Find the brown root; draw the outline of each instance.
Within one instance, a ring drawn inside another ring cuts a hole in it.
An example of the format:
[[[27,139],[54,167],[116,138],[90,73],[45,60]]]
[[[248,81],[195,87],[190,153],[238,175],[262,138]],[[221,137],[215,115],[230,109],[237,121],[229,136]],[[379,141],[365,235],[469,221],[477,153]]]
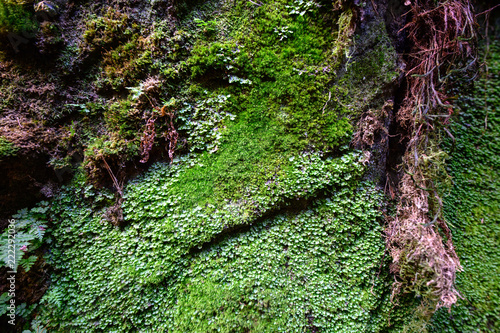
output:
[[[139,161],[142,163],[146,163],[149,159],[149,155],[152,148],[154,144],[154,140],[156,135],[155,126],[155,122],[157,118],[154,114],[147,120],[146,127],[141,138],[140,148],[141,150],[141,155],[142,159]]]
[[[445,153],[439,149],[439,133],[443,128],[446,133],[446,127],[454,110],[452,101],[446,96],[447,86],[451,76],[464,76],[475,69],[477,59],[475,43],[476,38],[474,16],[468,0],[451,0],[438,3],[430,0],[411,0],[410,20],[404,28],[407,32],[411,50],[406,59],[407,65],[407,91],[397,116],[400,126],[406,130],[407,149],[403,159],[404,174],[398,188],[400,198],[395,217],[389,220],[387,233],[387,246],[393,258],[391,270],[395,275],[396,280],[393,285],[392,300],[402,293],[414,293],[423,297],[422,310],[427,319],[437,309],[441,307],[449,308],[456,303],[459,294],[455,287],[456,272],[462,269],[453,245],[450,231],[446,224],[442,211],[441,188],[437,188],[435,180],[445,183],[449,180],[444,167]]]
[[[167,124],[167,131],[163,135],[167,142],[166,150],[167,150],[170,162],[172,162],[179,137],[178,133],[175,128],[173,121],[175,117],[175,111],[167,112],[167,106],[164,106],[160,109],[156,107],[155,108],[158,113],[154,113],[148,120],[142,137],[141,138],[141,154],[142,158],[140,161],[141,163],[145,163],[149,160],[149,156],[150,152],[153,147],[155,138],[156,137],[155,122],[158,117],[168,117]]]
[[[169,156],[170,162],[172,162],[177,144],[178,137],[179,137],[178,133],[175,128],[173,122],[174,117],[174,113],[173,112],[166,114],[169,118],[168,129],[164,134],[164,138],[165,137],[168,143],[168,145],[166,148],[167,151]]]

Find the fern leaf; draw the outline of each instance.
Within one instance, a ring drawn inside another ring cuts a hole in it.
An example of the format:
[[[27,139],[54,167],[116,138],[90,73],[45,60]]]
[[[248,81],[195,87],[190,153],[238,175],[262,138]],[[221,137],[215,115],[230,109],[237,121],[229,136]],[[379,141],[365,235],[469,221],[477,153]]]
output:
[[[25,252],[20,249],[24,246],[29,246],[31,241],[36,237],[32,234],[21,232],[15,234],[14,242],[9,244],[9,239],[6,231],[4,234],[0,236],[0,263],[4,266],[9,267],[11,271],[16,271],[19,263]]]
[[[35,222],[32,224],[31,233],[34,234],[41,242],[47,228],[47,226],[39,223],[40,222]]]
[[[58,307],[58,308],[61,307],[62,303],[63,296],[62,292],[58,287],[54,287],[47,292],[46,293],[43,297],[42,302],[46,303],[50,305],[54,305]]]
[[[37,257],[35,256],[31,256],[25,259],[21,259],[19,262],[19,263],[23,268],[26,271],[24,272],[28,272],[32,266],[33,266],[37,259]]]

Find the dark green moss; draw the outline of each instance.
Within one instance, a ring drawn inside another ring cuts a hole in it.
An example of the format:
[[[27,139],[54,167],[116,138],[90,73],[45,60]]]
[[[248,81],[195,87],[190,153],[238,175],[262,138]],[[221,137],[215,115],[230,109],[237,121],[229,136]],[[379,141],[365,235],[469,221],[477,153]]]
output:
[[[392,43],[387,34],[385,24],[382,20],[374,20],[368,26],[364,35],[354,37],[353,45],[350,53],[347,57],[345,72],[340,79],[338,83],[350,92],[344,96],[340,96],[342,101],[350,110],[355,112],[369,107],[380,108],[386,102],[382,97],[392,95],[391,90],[395,83],[399,75],[397,68],[397,55]]]
[[[83,42],[80,46],[80,51],[92,53],[100,51],[109,46],[115,46],[119,43],[127,40],[128,36],[132,35],[132,31],[128,29],[130,21],[128,15],[122,13],[110,7],[109,6],[102,16],[99,16],[92,14],[87,17],[85,22],[86,28],[82,36]]]
[[[452,177],[454,185],[449,194],[444,197],[445,215],[452,231],[456,251],[465,270],[457,275],[457,288],[464,299],[459,300],[458,306],[452,308],[451,313],[441,309],[435,314],[431,323],[431,332],[495,332],[500,330],[500,255],[498,250],[500,235],[500,185],[499,181],[500,159],[499,135],[500,131],[500,118],[495,111],[500,105],[500,43],[496,41],[490,45],[487,61],[490,74],[475,82],[475,88],[469,95],[461,96],[459,102],[461,109],[459,116],[451,127],[451,131],[457,141],[453,143],[450,139],[446,146],[451,152],[447,165],[449,173]]]
[[[34,11],[30,9],[31,5],[29,1],[26,3],[18,2],[14,0],[5,0],[0,2],[0,36],[9,33],[33,33],[38,27],[38,23],[35,18]]]

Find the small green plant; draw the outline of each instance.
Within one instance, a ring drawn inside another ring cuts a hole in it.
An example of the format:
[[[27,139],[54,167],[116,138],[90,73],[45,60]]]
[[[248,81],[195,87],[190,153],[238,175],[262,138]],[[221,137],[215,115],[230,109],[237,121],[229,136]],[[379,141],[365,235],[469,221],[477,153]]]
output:
[[[18,150],[18,149],[14,144],[3,137],[0,136],[0,160],[7,157],[15,155]]]
[[[26,209],[20,210],[10,221],[9,226],[0,237],[0,258],[3,266],[9,267],[11,271],[16,271],[20,264],[27,272],[37,260],[37,256],[33,255],[23,258],[30,253],[34,253],[34,251],[42,245],[45,240],[44,236],[48,227],[46,223],[46,213],[49,206],[48,202],[41,201],[37,206],[29,211]]]
[[[34,319],[31,323],[31,331],[29,330],[24,330],[23,333],[47,333],[47,331],[40,320],[36,319]]]
[[[6,291],[2,295],[0,295],[0,317],[7,313],[8,309],[8,305],[11,303],[9,302],[11,298]]]
[[[202,31],[206,36],[210,36],[214,34],[217,30],[217,22],[213,20],[208,21],[206,22],[198,18],[195,18],[194,21],[196,24]]]
[[[37,256],[33,256],[33,255],[29,257],[24,259],[20,259],[19,263],[23,268],[25,272],[28,272],[37,260],[38,259]]]

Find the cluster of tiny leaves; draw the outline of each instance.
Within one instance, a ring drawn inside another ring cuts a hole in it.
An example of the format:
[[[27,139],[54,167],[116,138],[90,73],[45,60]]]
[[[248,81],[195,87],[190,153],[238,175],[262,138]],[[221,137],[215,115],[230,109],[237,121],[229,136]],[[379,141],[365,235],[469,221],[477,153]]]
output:
[[[500,193],[499,174],[500,166],[498,136],[500,129],[499,117],[495,112],[500,105],[500,43],[496,41],[490,45],[490,52],[487,59],[490,74],[477,81],[472,92],[460,98],[461,114],[451,128],[452,133],[456,139],[455,143],[449,140],[446,148],[452,151],[448,163],[448,171],[453,178],[454,186],[448,195],[444,197],[445,214],[453,234],[453,241],[465,271],[457,275],[457,288],[463,297],[459,302],[459,306],[453,307],[451,313],[440,311],[434,315],[431,325],[431,332],[491,332],[500,330],[500,255],[498,249],[500,234]]]
[[[209,97],[205,99],[200,99],[193,106],[186,101],[183,108],[178,113],[177,117],[183,124],[177,130],[186,131],[190,145],[190,152],[203,151],[215,152],[218,148],[221,139],[225,119],[234,120],[234,115],[231,114],[224,108],[229,95],[220,94],[214,97]]]
[[[75,192],[78,182],[64,192],[52,204],[51,214],[58,220],[52,235],[58,240],[51,252],[51,262],[59,273],[54,275],[42,316],[57,331],[79,330],[116,332],[147,331],[208,332],[212,331],[299,332],[316,327],[328,332],[377,331],[387,325],[387,280],[378,276],[384,249],[380,223],[380,195],[374,186],[358,181],[363,169],[357,154],[349,154],[337,159],[323,159],[313,154],[289,158],[290,172],[286,178],[278,179],[273,191],[264,186],[251,193],[248,200],[235,203],[223,201],[203,206],[195,205],[187,209],[183,203],[184,193],[171,191],[181,175],[197,165],[198,159],[188,157],[180,159],[172,165],[155,164],[151,171],[127,187],[124,211],[128,226],[120,230],[107,223],[90,199],[98,194],[88,187]],[[317,194],[320,189],[325,190],[323,199],[314,199],[305,210],[296,206],[295,201]],[[240,226],[247,229],[225,233],[226,229]],[[288,209],[274,210],[281,205]]]

